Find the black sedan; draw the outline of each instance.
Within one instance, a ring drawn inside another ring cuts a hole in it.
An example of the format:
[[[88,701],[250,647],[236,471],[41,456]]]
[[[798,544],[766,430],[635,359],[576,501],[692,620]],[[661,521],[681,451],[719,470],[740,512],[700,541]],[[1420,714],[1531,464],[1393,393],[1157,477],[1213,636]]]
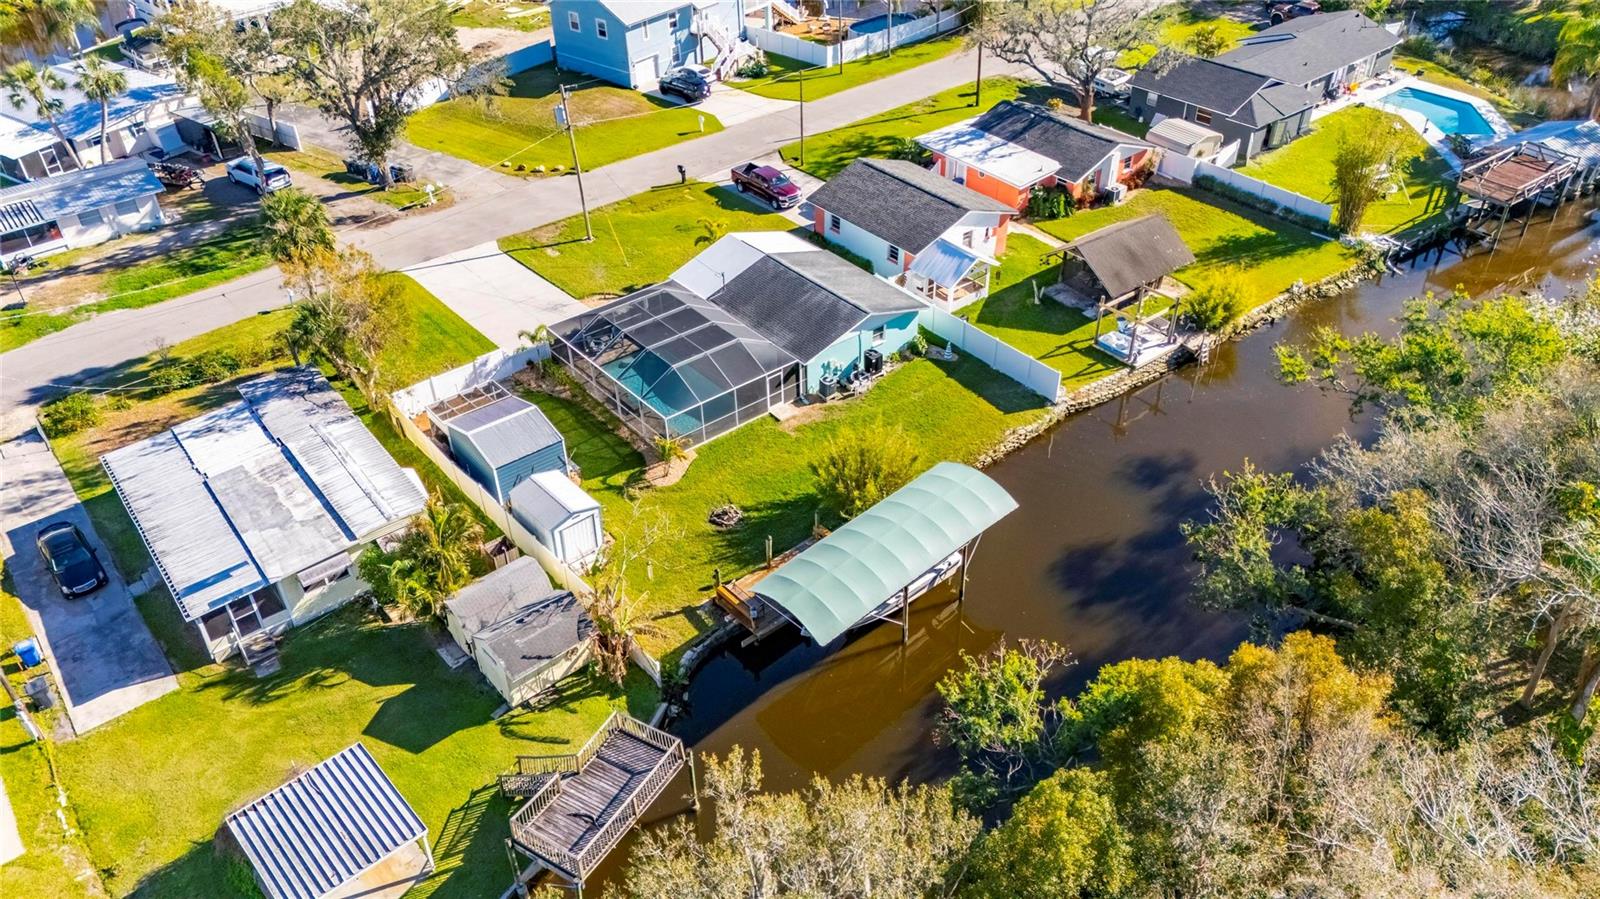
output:
[[[73,598],[90,593],[109,582],[107,575],[81,532],[71,523],[62,522],[42,529],[37,538],[39,550],[64,597]]]
[[[690,103],[702,100],[711,94],[711,84],[699,73],[691,69],[681,68],[668,73],[659,81],[658,88],[663,94],[675,95]]]

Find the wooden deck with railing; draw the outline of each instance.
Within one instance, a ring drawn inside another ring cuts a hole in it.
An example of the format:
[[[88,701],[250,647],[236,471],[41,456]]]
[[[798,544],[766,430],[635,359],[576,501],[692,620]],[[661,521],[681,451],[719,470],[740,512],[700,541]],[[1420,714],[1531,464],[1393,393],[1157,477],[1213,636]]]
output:
[[[529,797],[511,818],[512,841],[518,849],[580,886],[634,825],[689,760],[687,750],[679,739],[621,712],[615,712],[578,752],[559,756],[520,756],[515,771],[501,778],[502,791]]]

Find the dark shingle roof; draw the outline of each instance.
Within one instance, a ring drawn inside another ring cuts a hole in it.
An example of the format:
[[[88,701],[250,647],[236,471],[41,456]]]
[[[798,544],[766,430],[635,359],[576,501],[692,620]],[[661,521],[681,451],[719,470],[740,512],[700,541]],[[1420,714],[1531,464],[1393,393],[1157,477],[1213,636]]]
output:
[[[446,601],[445,605],[458,619],[469,636],[475,635],[512,616],[520,608],[542,602],[564,592],[553,586],[548,576],[536,560],[529,556],[524,556],[464,587]]]
[[[753,263],[711,297],[712,301],[762,333],[772,343],[802,361],[808,361],[864,320],[866,313],[835,294],[820,287],[770,255]]]
[[[1398,45],[1400,39],[1382,26],[1353,9],[1339,12],[1294,18],[1250,36],[1238,47],[1217,57],[1218,62],[1264,75],[1286,83],[1303,84],[1322,77],[1356,61],[1385,51]]]
[[[1131,82],[1132,86],[1230,116],[1238,112],[1271,81],[1267,77],[1210,60],[1190,57],[1181,60],[1159,72],[1149,67],[1140,70]]]
[[[910,162],[865,158],[857,159],[815,191],[809,198],[813,205],[897,246],[915,253],[928,246],[969,212],[1015,213],[1015,209]]]
[[[1060,165],[1060,175],[1070,181],[1077,181],[1093,169],[1118,145],[1151,146],[1145,142],[1117,130],[1093,124],[1031,104],[1008,100],[999,103],[972,123],[972,127],[1054,160]]]
[[[1318,98],[1311,92],[1295,84],[1277,84],[1259,91],[1242,110],[1230,118],[1248,125],[1260,127],[1293,115],[1316,105]]]
[[[572,592],[564,592],[557,596],[519,610],[514,616],[496,624],[476,638],[500,661],[510,681],[514,682],[522,675],[542,668],[553,658],[589,639],[595,629],[592,620]]]
[[[775,254],[774,258],[808,280],[868,314],[889,314],[923,309],[920,301],[900,289],[853,264],[839,255],[824,251]]]
[[[1103,227],[1068,245],[1086,264],[1111,297],[1119,297],[1195,261],[1195,257],[1163,214],[1153,214]]]

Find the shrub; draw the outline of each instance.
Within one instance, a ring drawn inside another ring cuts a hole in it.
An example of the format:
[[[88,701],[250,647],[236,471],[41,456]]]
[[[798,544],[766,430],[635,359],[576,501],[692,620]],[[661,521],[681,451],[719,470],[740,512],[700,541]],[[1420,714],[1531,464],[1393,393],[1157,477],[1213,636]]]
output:
[[[1208,275],[1195,286],[1183,301],[1182,308],[1195,327],[1209,332],[1224,333],[1246,311],[1247,301],[1243,286],[1243,273],[1236,267],[1226,267]]]
[[[79,391],[41,406],[39,421],[46,435],[53,438],[69,435],[97,425],[101,419],[101,410],[93,394]]]
[[[925,336],[920,332],[913,335],[910,344],[915,356],[921,357],[927,355],[928,342]]]
[[[763,57],[757,56],[744,63],[735,73],[737,77],[749,79],[765,77],[770,74],[770,67]]]
[[[819,457],[811,465],[818,479],[818,494],[825,504],[848,518],[856,516],[909,482],[915,471],[919,456],[914,443],[899,424],[886,425],[880,421],[869,427],[848,427],[841,430],[826,442]]]
[[[1420,34],[1405,38],[1399,46],[1397,52],[1401,55],[1428,61],[1434,61],[1439,55],[1439,45],[1429,36]]]
[[[187,385],[190,377],[187,365],[183,360],[170,358],[157,365],[149,377],[148,386],[157,396],[164,395]]]
[[[670,462],[678,461],[687,457],[687,441],[680,437],[655,437],[653,441],[655,449],[663,461]]]
[[[896,138],[893,146],[887,154],[888,158],[911,162],[926,167],[932,160],[932,153],[914,140],[910,138]]]
[[[1064,190],[1058,187],[1034,187],[1030,193],[1028,208],[1029,217],[1038,221],[1058,219],[1067,215],[1069,210],[1068,195]]]
[[[214,349],[202,353],[187,360],[185,366],[192,381],[210,384],[218,383],[231,377],[241,369],[241,362],[234,352],[228,349]]]

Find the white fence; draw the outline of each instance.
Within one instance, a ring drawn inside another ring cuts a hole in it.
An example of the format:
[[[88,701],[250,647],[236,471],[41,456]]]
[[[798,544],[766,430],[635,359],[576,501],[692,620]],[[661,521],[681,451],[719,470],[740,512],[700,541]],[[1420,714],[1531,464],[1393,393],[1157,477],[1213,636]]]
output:
[[[1171,151],[1161,152],[1156,172],[1163,176],[1186,183],[1192,183],[1196,172],[1196,168],[1203,160],[1225,168],[1233,166],[1237,160],[1239,145],[1237,140],[1223,147],[1216,153],[1209,157],[1202,158],[1183,156]]]
[[[474,386],[505,379],[531,362],[536,363],[548,358],[550,354],[548,345],[542,343],[536,346],[513,350],[497,349],[489,352],[471,362],[393,393],[391,399],[397,410],[407,417],[414,417],[436,402],[456,395]]]
[[[930,306],[924,309],[919,318],[920,324],[940,337],[951,342],[963,352],[981,361],[1052,403],[1057,402],[1061,387],[1061,373],[951,314]]]
[[[828,66],[855,60],[953,31],[961,27],[962,16],[960,10],[943,10],[878,32],[850,38],[836,44],[821,44],[792,35],[757,27],[747,27],[747,38],[762,50],[794,59],[816,66]]]
[[[278,121],[274,130],[272,121],[264,115],[253,113],[246,113],[246,125],[254,137],[270,140],[279,145],[297,151],[302,149],[298,129],[295,125],[282,121]]]
[[[1165,154],[1158,165],[1158,174],[1191,184],[1200,176],[1211,177],[1235,189],[1261,198],[1286,210],[1325,222],[1332,222],[1333,212],[1331,205],[1318,202],[1300,194],[1243,174],[1212,162],[1169,154]]]

